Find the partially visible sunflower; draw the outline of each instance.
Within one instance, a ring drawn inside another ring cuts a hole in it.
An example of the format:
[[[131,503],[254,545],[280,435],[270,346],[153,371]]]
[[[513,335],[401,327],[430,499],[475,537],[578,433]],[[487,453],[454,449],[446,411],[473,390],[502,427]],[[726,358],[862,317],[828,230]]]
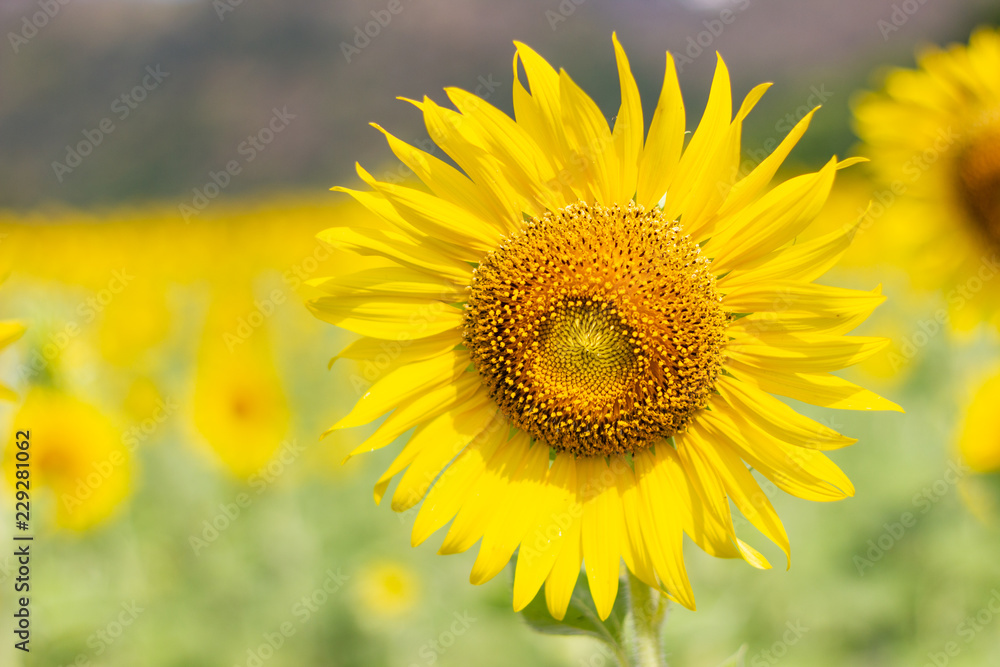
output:
[[[375,228],[330,228],[320,237],[340,248],[384,258],[387,267],[314,282],[330,293],[309,302],[316,316],[363,336],[339,356],[375,360],[385,372],[334,429],[363,425],[391,413],[353,454],[382,448],[416,426],[406,446],[374,487],[379,502],[393,477],[403,473],[392,497],[392,509],[403,512],[424,499],[413,529],[414,546],[451,521],[440,553],[462,552],[482,540],[470,580],[477,585],[495,577],[519,548],[513,591],[514,609],[523,609],[543,586],[550,614],[562,620],[583,563],[600,618],[608,617],[617,594],[621,559],[635,576],[693,610],[695,604],[682,556],[683,534],[713,555],[770,567],[763,555],[735,535],[730,501],[788,556],[788,538],[774,509],[746,465],[798,497],[829,502],[853,494],[852,484],[823,452],[855,442],[795,412],[771,393],[826,407],[865,410],[899,409],[894,404],[831,373],[881,350],[885,339],[846,337],[883,299],[878,290],[864,292],[813,284],[849,246],[851,226],[808,242],[794,243],[826,201],[838,169],[854,162],[831,160],[821,170],[769,187],[775,172],[806,129],[808,118],[799,123],[769,158],[736,183],[742,121],[769,86],[754,87],[733,118],[729,74],[720,57],[704,116],[685,147],[685,113],[673,60],[667,53],[664,86],[647,136],[639,94],[624,51],[614,38],[622,101],[613,125],[564,70],[557,72],[531,48],[517,43],[513,97],[516,121],[473,94],[449,87],[446,91],[457,112],[425,99],[411,102],[422,111],[430,135],[461,170],[384,132],[395,155],[427,185],[421,190],[378,180],[358,167],[371,191],[344,190],[370,209],[380,221]]]
[[[377,561],[365,565],[359,576],[356,591],[364,616],[372,616],[382,619],[395,619],[411,610],[420,599],[420,584],[418,576],[403,563],[392,561]]]
[[[962,498],[968,508],[984,522],[993,523],[1000,517],[1000,422],[1000,415],[996,408],[1000,399],[1000,373],[994,371],[975,391],[965,411],[958,438],[958,449],[962,460],[973,473],[962,478],[959,487]]]
[[[906,265],[916,285],[943,290],[949,303],[953,324],[962,330],[986,319],[1000,326],[1000,112],[1000,31],[985,27],[974,32],[968,45],[953,45],[945,49],[930,47],[917,57],[918,69],[895,69],[887,75],[881,90],[860,96],[855,104],[856,130],[881,184],[875,207],[885,216],[877,222],[881,233],[870,236],[887,257]]]
[[[248,290],[236,288],[221,288],[218,292],[208,317],[199,354],[194,386],[193,423],[222,463],[236,476],[247,479],[268,463],[278,450],[289,429],[290,413],[263,316]]]
[[[25,328],[21,323],[13,321],[0,321],[0,351],[12,344],[24,334]],[[0,399],[7,400],[17,400],[17,395],[13,390],[0,382]]]
[[[108,519],[126,499],[132,485],[132,465],[130,453],[112,419],[100,409],[70,394],[52,388],[36,386],[29,391],[13,422],[10,441],[3,458],[4,472],[11,488],[15,488],[16,474],[14,435],[16,431],[29,431],[30,437],[32,499],[37,488],[51,491],[56,505],[54,519],[57,526],[80,531],[90,528]]]

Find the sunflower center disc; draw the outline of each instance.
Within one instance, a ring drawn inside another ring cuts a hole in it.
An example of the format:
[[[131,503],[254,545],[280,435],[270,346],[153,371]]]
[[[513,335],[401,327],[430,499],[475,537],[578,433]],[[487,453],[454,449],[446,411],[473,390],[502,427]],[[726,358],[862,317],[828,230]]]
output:
[[[959,190],[968,209],[987,237],[995,245],[1000,245],[1000,123],[993,123],[982,132],[976,135],[975,139],[964,148],[959,157],[958,166]]]
[[[723,313],[708,260],[701,255],[699,247],[656,210],[646,211],[634,205],[606,207],[581,202],[532,220],[485,257],[475,272],[466,309],[464,336],[476,369],[496,402],[513,424],[557,449],[587,456],[633,453],[684,429],[694,413],[706,404],[722,364],[727,316]]]

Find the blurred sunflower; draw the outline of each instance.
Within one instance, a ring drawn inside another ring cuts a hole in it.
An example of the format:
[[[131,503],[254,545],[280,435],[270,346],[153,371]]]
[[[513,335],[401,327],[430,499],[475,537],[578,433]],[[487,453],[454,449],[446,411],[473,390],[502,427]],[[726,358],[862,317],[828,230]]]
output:
[[[897,69],[889,73],[881,90],[860,96],[855,105],[855,126],[883,188],[876,195],[875,207],[886,214],[879,224],[880,233],[872,235],[872,242],[907,267],[916,285],[945,291],[953,324],[962,330],[986,319],[1000,326],[1000,259],[996,255],[1000,242],[1000,76],[1000,31],[984,27],[973,34],[968,45],[954,45],[946,49],[930,47],[917,57],[917,70]]]
[[[1000,373],[995,373],[977,388],[964,414],[964,420],[959,430],[958,447],[960,455],[965,464],[975,473],[962,479],[959,487],[964,502],[971,511],[985,522],[993,522],[999,517],[998,510],[1000,506],[1000,415],[996,409],[1000,396]]]
[[[237,288],[220,290],[208,318],[197,366],[194,388],[193,420],[195,426],[224,465],[237,477],[248,478],[268,463],[277,451],[289,428],[290,414],[266,328],[262,326],[264,318],[252,297]]]
[[[392,150],[430,192],[382,182],[357,168],[371,192],[342,189],[377,214],[381,227],[328,229],[320,237],[338,247],[391,260],[392,266],[313,282],[330,293],[309,302],[316,316],[363,336],[340,355],[376,360],[385,373],[333,429],[360,426],[392,412],[352,455],[386,446],[414,426],[414,434],[374,488],[379,502],[394,475],[403,474],[391,500],[394,511],[408,510],[426,496],[412,531],[415,546],[451,520],[440,553],[460,553],[482,540],[470,580],[478,585],[498,574],[519,547],[513,594],[515,610],[523,609],[545,584],[545,600],[553,617],[563,619],[583,562],[599,617],[608,617],[618,592],[621,558],[634,576],[693,610],[695,604],[682,556],[683,533],[711,554],[771,567],[762,555],[735,535],[729,500],[788,556],[788,538],[775,511],[746,464],[799,498],[828,501],[854,494],[850,480],[821,452],[855,442],[795,412],[771,393],[827,407],[868,410],[899,409],[892,403],[830,373],[877,353],[885,339],[843,337],[883,300],[881,294],[813,284],[849,246],[851,228],[792,245],[825,203],[838,169],[854,161],[830,161],[820,170],[768,188],[777,169],[806,129],[808,118],[798,124],[771,156],[736,183],[742,122],[769,86],[754,87],[733,118],[729,73],[720,57],[705,114],[685,148],[685,113],[672,56],[667,55],[664,85],[646,140],[639,93],[622,47],[613,39],[623,101],[611,129],[600,110],[564,71],[557,72],[531,48],[516,44],[513,119],[472,94],[451,87],[446,91],[457,112],[425,99],[411,102],[421,110],[431,135],[462,171],[385,133]],[[521,64],[531,91],[521,84]]]
[[[380,618],[395,618],[413,608],[419,599],[420,589],[417,575],[403,563],[392,561],[381,561],[366,564],[359,576],[356,592],[366,614]]]
[[[11,434],[21,430],[30,431],[32,478],[32,486],[52,490],[56,504],[55,521],[58,526],[75,530],[85,530],[107,519],[127,496],[131,485],[131,457],[110,417],[94,406],[64,392],[46,387],[33,387],[14,418]],[[15,449],[12,441],[7,448],[4,460],[4,469],[11,488],[15,485]]]
[[[0,351],[7,347],[17,340],[24,334],[25,330],[24,326],[18,322],[10,321],[4,321],[0,323]],[[7,400],[17,400],[17,394],[10,388],[0,382],[0,399]]]

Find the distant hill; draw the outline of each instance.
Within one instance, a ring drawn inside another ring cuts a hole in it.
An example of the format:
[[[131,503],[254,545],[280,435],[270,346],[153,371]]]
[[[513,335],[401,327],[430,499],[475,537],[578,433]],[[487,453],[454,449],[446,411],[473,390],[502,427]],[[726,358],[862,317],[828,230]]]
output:
[[[0,207],[27,208],[54,201],[82,206],[151,199],[185,203],[209,183],[226,180],[219,197],[290,188],[323,188],[352,178],[355,159],[376,171],[388,164],[390,154],[368,121],[376,121],[409,141],[425,136],[418,112],[395,96],[444,98],[443,85],[479,90],[501,108],[510,111],[512,38],[528,41],[593,93],[609,116],[617,109],[618,92],[609,33],[615,28],[628,50],[650,115],[659,90],[664,50],[695,54],[681,76],[694,114],[701,108],[717,48],[723,52],[732,68],[737,95],[762,79],[779,83],[751,119],[746,145],[763,145],[786,115],[806,103],[812,86],[825,86],[832,94],[800,156],[807,161],[850,148],[846,104],[850,93],[879,58],[907,64],[914,43],[934,39],[964,39],[986,0],[925,4],[901,30],[884,40],[876,26],[890,5],[862,0],[821,5],[794,0],[689,2],[552,0],[504,2],[445,0],[337,0],[202,0],[197,2],[118,0],[4,0],[0,14]],[[235,162],[227,180],[219,175]]]

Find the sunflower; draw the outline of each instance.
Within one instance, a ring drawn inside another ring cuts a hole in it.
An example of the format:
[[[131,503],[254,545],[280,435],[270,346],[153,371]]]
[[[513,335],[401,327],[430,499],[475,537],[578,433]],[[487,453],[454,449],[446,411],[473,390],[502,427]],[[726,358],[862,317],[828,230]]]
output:
[[[975,387],[964,413],[963,420],[958,430],[957,445],[960,459],[966,467],[961,471],[972,473],[962,475],[958,486],[961,498],[970,511],[986,523],[995,523],[1000,517],[1000,432],[1000,417],[995,409],[1000,395],[1000,372],[994,370],[982,383]]]
[[[983,27],[973,34],[968,45],[953,45],[946,49],[931,47],[917,56],[918,69],[895,69],[886,76],[882,90],[861,95],[855,103],[855,128],[882,184],[873,207],[884,216],[871,240],[893,259],[907,267],[916,285],[945,291],[953,324],[962,330],[986,319],[1000,326],[1000,260],[1000,124],[1000,31]]]
[[[0,321],[0,351],[17,341],[25,333],[25,328],[21,323],[14,321]],[[12,389],[1,383],[0,384],[0,400],[17,400],[17,393]]]
[[[288,432],[291,417],[261,306],[243,286],[227,286],[219,288],[208,316],[199,353],[193,391],[193,423],[215,455],[237,477],[248,479],[261,470],[278,451]]]
[[[363,616],[381,619],[395,619],[411,610],[420,599],[420,584],[418,576],[404,564],[393,561],[377,561],[365,565],[360,574],[356,590],[357,597],[364,612]]]
[[[352,456],[384,447],[415,426],[408,443],[374,487],[378,503],[394,477],[403,473],[390,501],[395,511],[407,511],[423,500],[412,529],[414,546],[450,522],[440,553],[460,553],[481,542],[470,580],[478,585],[494,577],[518,550],[513,587],[513,608],[522,610],[544,586],[548,610],[563,619],[582,565],[600,618],[607,618],[617,595],[621,559],[634,576],[692,610],[696,606],[682,555],[683,534],[713,555],[771,567],[765,557],[735,534],[730,501],[788,556],[788,535],[747,464],[781,488],[802,498],[829,502],[853,494],[852,484],[823,452],[855,442],[794,411],[772,393],[831,408],[867,410],[899,409],[894,404],[831,373],[880,351],[886,340],[843,336],[884,300],[877,288],[869,293],[813,284],[851,243],[852,225],[809,242],[793,243],[824,205],[838,169],[854,161],[831,160],[820,170],[769,188],[775,172],[808,126],[808,118],[799,123],[769,158],[736,182],[742,122],[768,86],[754,87],[733,118],[729,71],[719,58],[705,114],[685,147],[685,112],[673,60],[668,52],[662,91],[646,137],[639,93],[623,48],[614,40],[622,102],[613,125],[564,70],[558,72],[528,46],[516,43],[513,96],[516,121],[473,94],[449,87],[453,111],[426,98],[410,102],[421,110],[431,137],[458,168],[383,131],[393,152],[427,187],[419,189],[377,180],[358,167],[370,191],[346,191],[373,212],[378,221],[367,228],[337,227],[320,236],[337,247],[380,258],[383,266],[313,283],[328,294],[309,301],[316,316],[362,336],[338,356],[376,361],[384,373],[331,430],[364,425],[390,413]]]
[[[127,499],[132,485],[133,469],[130,453],[111,417],[95,406],[71,394],[47,387],[35,386],[28,392],[23,404],[13,418],[10,440],[2,461],[4,472],[11,489],[16,488],[15,432],[25,431],[30,434],[32,485],[50,490],[55,503],[54,522],[60,527],[78,531],[86,530],[109,519]]]

